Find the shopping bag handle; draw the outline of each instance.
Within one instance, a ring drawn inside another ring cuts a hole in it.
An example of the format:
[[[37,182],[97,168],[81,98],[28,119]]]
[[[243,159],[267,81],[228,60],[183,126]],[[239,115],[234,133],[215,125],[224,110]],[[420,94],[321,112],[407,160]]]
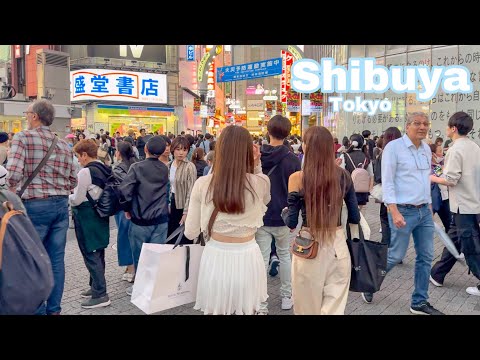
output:
[[[165,243],[167,243],[173,239],[174,237],[178,235],[177,239],[174,245],[174,249],[179,245],[184,233],[185,225],[181,225],[174,231],[172,233],[166,240]]]
[[[365,240],[362,228],[360,224],[360,223],[356,224],[351,224],[352,225],[358,225],[359,229],[359,240],[363,242]],[[350,222],[349,224],[348,221],[346,225],[347,239],[353,240],[351,236],[350,226]]]

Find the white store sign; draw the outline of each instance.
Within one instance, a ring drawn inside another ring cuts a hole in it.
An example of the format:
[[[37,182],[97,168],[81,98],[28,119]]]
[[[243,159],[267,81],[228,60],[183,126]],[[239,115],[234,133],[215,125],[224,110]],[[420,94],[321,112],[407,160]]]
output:
[[[70,72],[71,81],[70,86],[71,102],[90,100],[115,101],[141,102],[167,104],[167,78],[166,74],[132,72],[116,70],[100,69],[84,69]]]

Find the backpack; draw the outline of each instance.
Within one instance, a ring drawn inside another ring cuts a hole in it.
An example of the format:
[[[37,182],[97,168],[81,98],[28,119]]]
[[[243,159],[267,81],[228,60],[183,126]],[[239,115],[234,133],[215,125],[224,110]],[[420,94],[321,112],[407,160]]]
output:
[[[352,179],[354,187],[356,193],[368,193],[370,188],[370,176],[367,171],[364,167],[366,165],[367,159],[365,159],[364,163],[359,163],[358,166],[355,166],[352,159],[348,153],[344,153],[350,160],[354,168],[351,174]]]
[[[122,210],[122,207],[119,200],[121,195],[119,188],[121,181],[118,177],[114,175],[108,167],[108,171],[98,167],[104,165],[99,163],[91,162],[85,167],[88,167],[91,173],[92,180],[92,184],[96,185],[103,189],[102,193],[98,200],[93,200],[87,190],[86,197],[94,209],[101,218],[112,216]]]
[[[0,229],[0,315],[33,315],[42,303],[47,300],[54,286],[52,267],[49,256],[34,226],[24,210],[19,197],[7,190],[3,190],[0,197],[7,200],[0,207],[1,224]]]

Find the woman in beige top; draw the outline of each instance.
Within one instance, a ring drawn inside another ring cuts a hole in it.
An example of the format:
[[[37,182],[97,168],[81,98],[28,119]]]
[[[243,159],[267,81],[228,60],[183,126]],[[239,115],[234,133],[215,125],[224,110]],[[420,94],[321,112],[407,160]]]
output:
[[[190,196],[193,186],[197,178],[197,170],[194,164],[186,159],[190,148],[190,142],[184,137],[178,135],[171,143],[170,150],[174,159],[168,166],[169,167],[170,211],[168,230],[168,236],[174,232],[178,227],[184,224],[187,214],[189,206]],[[181,244],[191,243],[186,237],[182,237]]]
[[[260,308],[260,304],[267,299],[267,283],[265,267],[260,249],[255,240],[255,233],[263,224],[263,218],[270,200],[270,180],[261,170],[259,146],[253,144],[250,134],[244,127],[230,126],[223,130],[216,146],[216,153],[212,173],[199,178],[193,187],[185,229],[186,238],[194,239],[203,231],[208,231],[210,239],[206,244],[201,261],[197,289],[195,309],[200,309],[206,314],[255,314]]]

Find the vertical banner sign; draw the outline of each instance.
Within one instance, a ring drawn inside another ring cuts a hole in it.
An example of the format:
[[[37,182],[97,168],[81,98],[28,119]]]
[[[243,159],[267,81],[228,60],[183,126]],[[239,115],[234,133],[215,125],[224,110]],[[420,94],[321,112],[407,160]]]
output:
[[[207,90],[215,90],[215,65],[213,61],[212,62],[209,67],[208,71],[207,82]]]
[[[299,112],[301,107],[301,94],[294,91],[295,90],[290,89],[287,93],[287,111],[290,112]]]
[[[287,104],[287,94],[291,86],[290,84],[291,78],[291,68],[294,59],[292,54],[287,51],[283,50],[281,52],[282,64],[281,87],[281,102]]]
[[[276,104],[277,109],[276,107],[277,114],[279,114],[283,115],[283,108],[282,103],[281,101],[277,101]]]
[[[195,45],[186,45],[187,49],[186,54],[187,52],[187,61],[195,61]]]
[[[310,100],[310,109],[312,113],[317,112],[322,112],[323,102],[323,95],[321,92],[321,90],[317,90],[319,91],[309,94]]]
[[[215,116],[215,111],[216,105],[215,98],[213,97],[207,99],[207,116]]]
[[[200,112],[201,102],[200,98],[194,98],[193,110],[193,114],[196,116],[200,115]]]

